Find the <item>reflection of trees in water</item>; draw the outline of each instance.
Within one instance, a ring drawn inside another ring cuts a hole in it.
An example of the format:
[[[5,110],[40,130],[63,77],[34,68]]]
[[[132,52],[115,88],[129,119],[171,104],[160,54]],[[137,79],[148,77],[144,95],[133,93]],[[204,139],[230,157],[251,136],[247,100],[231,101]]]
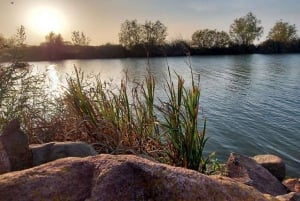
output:
[[[157,86],[158,87],[162,81],[163,81],[165,76],[164,76],[167,69],[167,65],[165,61],[164,63],[164,58],[151,58],[148,63],[148,59],[142,58],[144,59],[124,59],[120,60],[123,72],[126,73],[130,80],[139,82],[144,81],[148,71],[155,77]]]
[[[292,61],[293,63],[293,60],[287,59],[286,56],[278,55],[274,55],[270,56],[266,56],[267,61],[266,64],[268,65],[265,65],[266,67],[267,72],[271,75],[284,75],[288,73],[289,68],[285,67],[288,66],[290,66],[289,62]]]
[[[227,87],[229,91],[236,92],[244,95],[246,94],[245,90],[249,89],[251,87],[251,83],[253,67],[254,63],[253,57],[254,56],[251,55],[247,56],[238,56],[232,57],[231,63],[229,64],[230,66],[225,72],[225,79],[229,80]]]

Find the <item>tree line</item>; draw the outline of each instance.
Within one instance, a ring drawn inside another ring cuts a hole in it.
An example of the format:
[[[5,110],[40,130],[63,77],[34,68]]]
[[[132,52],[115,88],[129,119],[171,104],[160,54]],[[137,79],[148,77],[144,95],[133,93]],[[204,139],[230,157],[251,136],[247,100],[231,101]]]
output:
[[[235,19],[233,23],[230,25],[229,32],[221,31],[214,29],[200,29],[195,31],[192,35],[190,41],[179,39],[169,42],[166,41],[167,33],[167,28],[163,23],[158,20],[156,22],[148,21],[140,23],[136,20],[125,20],[121,25],[119,35],[119,45],[108,44],[99,46],[89,46],[91,40],[84,32],[76,31],[72,31],[71,42],[65,41],[61,34],[57,34],[52,32],[45,36],[45,41],[38,46],[25,46],[26,35],[24,26],[18,28],[16,35],[8,39],[0,35],[0,60],[6,60],[14,54],[15,59],[20,59],[20,56],[15,56],[21,52],[23,60],[41,60],[72,59],[107,58],[169,56],[197,55],[216,54],[233,54],[256,53],[295,53],[300,52],[300,39],[297,34],[296,26],[282,20],[277,21],[268,33],[266,40],[257,45],[253,43],[259,40],[263,34],[264,29],[261,25],[261,22],[251,11],[244,16]]]

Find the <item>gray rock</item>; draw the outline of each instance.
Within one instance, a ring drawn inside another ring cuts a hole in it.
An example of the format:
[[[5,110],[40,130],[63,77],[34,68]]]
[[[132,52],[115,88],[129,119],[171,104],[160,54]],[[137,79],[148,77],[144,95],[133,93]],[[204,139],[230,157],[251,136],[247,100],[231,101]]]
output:
[[[15,119],[11,121],[0,136],[0,141],[2,144],[2,146],[6,152],[10,162],[10,167],[12,171],[20,170],[28,168],[32,166],[32,155],[30,150],[29,149],[28,138],[26,134],[20,129],[20,125],[19,120]],[[1,156],[5,158],[5,154],[3,151]]]
[[[229,178],[219,176],[209,177],[194,171],[157,163],[132,155],[104,155],[82,158],[67,158],[61,159],[39,166],[26,170],[8,173],[0,175],[0,201],[40,201],[65,200],[80,201],[87,200],[91,201],[138,200],[182,200],[229,201],[259,201],[274,200],[273,197],[262,194],[253,188],[237,182]]]
[[[92,146],[87,144],[83,142],[51,142],[49,143],[37,145],[30,145],[30,148],[32,152],[33,158],[33,166],[41,165],[42,164],[58,159],[68,157],[83,157],[96,155],[97,153]]]
[[[284,161],[279,157],[275,155],[267,154],[263,155],[257,155],[252,158],[257,162],[257,163],[261,165],[265,168],[280,181],[281,181],[285,178],[286,172],[286,167]]]
[[[272,175],[269,171],[257,163],[252,159],[248,157],[241,155],[242,154],[231,153],[226,165],[227,170],[228,174],[228,177],[232,178],[247,185],[252,186],[258,190],[263,193],[270,194],[274,196],[286,194],[287,192],[284,186],[279,182],[277,178]]]

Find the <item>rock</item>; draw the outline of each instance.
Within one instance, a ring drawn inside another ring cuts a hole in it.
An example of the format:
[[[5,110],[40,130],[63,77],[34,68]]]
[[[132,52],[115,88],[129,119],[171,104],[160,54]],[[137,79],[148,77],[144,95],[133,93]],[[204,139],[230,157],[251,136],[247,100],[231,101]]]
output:
[[[30,148],[32,152],[33,158],[33,166],[41,165],[41,164],[49,162],[60,158],[71,157],[83,157],[96,155],[97,153],[92,146],[87,144],[83,142],[51,142],[49,143],[37,145],[30,145]]]
[[[237,181],[241,182],[250,186],[252,186],[261,192],[266,194],[277,195],[282,195],[287,193],[287,192],[283,185],[279,182],[277,178],[272,175],[269,171],[257,163],[252,159],[248,157],[235,153],[231,153],[226,165],[228,173],[228,177],[232,178]]]
[[[257,162],[257,163],[261,165],[265,168],[280,181],[281,181],[285,178],[286,168],[284,161],[279,157],[274,155],[268,154],[264,155],[257,155],[252,158]]]
[[[120,200],[124,201],[129,200],[200,200],[211,201],[216,200],[220,201],[224,200],[237,201],[253,201],[276,200],[273,197],[262,194],[252,187],[237,182],[229,178],[223,177],[210,177],[191,170],[166,165],[157,163],[132,155],[110,155],[102,154],[100,155],[83,158],[66,158],[57,160],[46,164],[22,171],[7,173],[0,176],[0,201],[27,201],[70,200],[75,201],[79,200],[100,201]]]
[[[32,166],[32,155],[30,150],[29,149],[28,139],[25,133],[21,131],[19,120],[15,119],[11,121],[0,136],[0,141],[2,144],[2,146],[6,152],[10,162],[10,169],[13,171],[20,170],[28,168]],[[2,155],[5,159],[5,155],[3,151]]]
[[[282,182],[285,187],[290,191],[292,192],[296,192],[300,193],[300,178],[290,178],[292,179],[287,179]]]
[[[0,174],[5,173],[11,171],[11,166],[9,158],[7,153],[1,141],[0,142]]]
[[[276,195],[276,199],[278,199],[280,201],[300,201],[300,194],[295,192],[291,192],[288,194],[277,196]]]

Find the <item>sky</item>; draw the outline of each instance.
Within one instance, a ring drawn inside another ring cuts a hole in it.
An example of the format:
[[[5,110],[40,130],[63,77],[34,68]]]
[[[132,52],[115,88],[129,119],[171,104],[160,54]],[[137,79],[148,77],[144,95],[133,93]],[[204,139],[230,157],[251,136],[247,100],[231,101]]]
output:
[[[215,29],[228,32],[230,26],[236,18],[245,16],[248,12],[252,12],[257,18],[261,20],[261,24],[264,28],[264,35],[261,40],[264,40],[269,31],[277,21],[282,20],[291,24],[295,24],[298,30],[300,30],[300,0],[0,0],[0,34],[7,38],[15,34],[18,27],[22,25],[26,27],[27,40],[27,44],[34,45],[38,45],[45,40],[45,36],[51,31],[61,34],[66,41],[71,41],[71,35],[72,31],[83,31],[91,40],[91,45],[99,45],[107,43],[117,44],[120,26],[126,19],[130,20],[137,19],[141,24],[148,20],[154,21],[159,20],[168,28],[168,35],[167,40],[171,41],[177,39],[191,40],[191,36],[196,30],[203,29]]]

